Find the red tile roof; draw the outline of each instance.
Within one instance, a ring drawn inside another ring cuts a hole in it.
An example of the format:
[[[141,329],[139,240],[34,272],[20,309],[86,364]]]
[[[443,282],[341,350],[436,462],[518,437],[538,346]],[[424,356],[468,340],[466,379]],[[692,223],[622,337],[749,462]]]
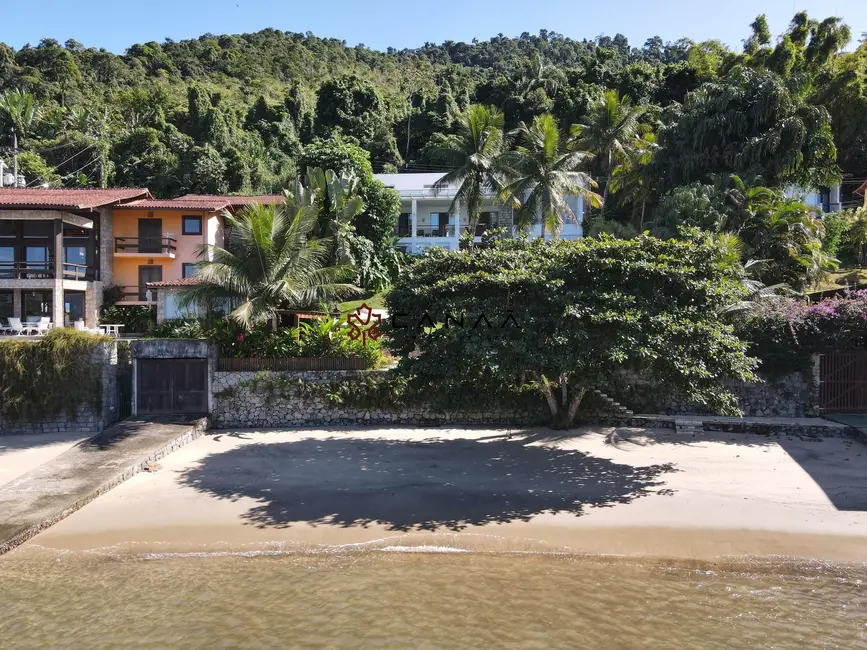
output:
[[[156,281],[147,283],[147,286],[156,288],[165,287],[180,287],[196,285],[200,283],[201,279],[197,277],[190,277],[174,280]]]
[[[224,198],[215,198],[211,199],[192,199],[182,198],[163,200],[152,200],[146,199],[133,201],[124,205],[123,208],[152,209],[176,209],[198,211],[210,211],[214,212],[224,210],[232,205],[229,201]]]
[[[281,194],[260,195],[238,196],[212,195],[196,194],[187,194],[173,200],[192,200],[196,201],[209,200],[225,200],[233,207],[239,207],[248,205],[252,203],[270,204],[281,203],[285,202],[285,197]]]
[[[865,182],[855,190],[854,189],[854,193],[863,196],[867,193],[867,180],[865,180]]]
[[[0,188],[0,209],[19,208],[34,208],[80,210],[92,209],[117,204],[139,198],[152,198],[148,190],[143,188],[89,189],[43,188]]]

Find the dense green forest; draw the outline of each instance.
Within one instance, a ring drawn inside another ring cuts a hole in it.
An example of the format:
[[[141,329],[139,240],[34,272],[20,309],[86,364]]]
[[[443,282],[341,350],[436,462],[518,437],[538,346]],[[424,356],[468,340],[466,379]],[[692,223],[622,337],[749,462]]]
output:
[[[11,127],[19,134],[20,166],[31,184],[145,186],[163,198],[189,192],[271,193],[290,186],[307,156],[316,159],[325,139],[355,145],[369,152],[373,171],[446,171],[452,167],[442,151],[460,129],[460,117],[474,104],[496,107],[503,115],[503,134],[546,113],[590,155],[583,167],[607,200],[596,213],[595,232],[634,233],[652,223],[659,233],[685,224],[708,228],[708,219],[737,220],[750,201],[762,208],[753,187],[773,188],[776,203],[791,183],[814,190],[846,178],[854,180],[867,177],[867,40],[852,49],[852,30],[837,17],[816,20],[801,11],[780,37],[772,37],[764,15],[745,28],[743,48],[736,52],[717,41],[693,42],[687,38],[666,43],[656,36],[635,48],[621,35],[578,41],[548,30],[512,38],[499,35],[487,41],[428,43],[418,49],[377,51],[338,40],[268,29],[257,33],[138,44],[120,56],[70,40],[62,44],[50,39],[16,50],[0,43],[0,146],[11,146]],[[628,121],[630,134],[619,132]]]

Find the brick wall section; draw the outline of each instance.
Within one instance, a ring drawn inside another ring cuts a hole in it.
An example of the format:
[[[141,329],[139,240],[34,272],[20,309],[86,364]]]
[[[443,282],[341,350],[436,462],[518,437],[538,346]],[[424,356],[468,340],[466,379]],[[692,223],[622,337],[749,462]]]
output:
[[[254,372],[216,372],[213,381],[212,423],[217,428],[261,428],[340,425],[422,425],[441,424],[464,425],[528,425],[545,423],[546,419],[541,403],[538,413],[518,412],[506,409],[492,409],[473,411],[451,411],[421,407],[404,407],[392,410],[378,409],[362,409],[332,404],[321,396],[303,397],[296,392],[289,397],[275,396],[270,401],[262,391],[256,392],[249,386],[241,385],[261,374]],[[362,377],[368,372],[382,371],[308,371],[272,373],[277,376],[326,384],[343,379]]]

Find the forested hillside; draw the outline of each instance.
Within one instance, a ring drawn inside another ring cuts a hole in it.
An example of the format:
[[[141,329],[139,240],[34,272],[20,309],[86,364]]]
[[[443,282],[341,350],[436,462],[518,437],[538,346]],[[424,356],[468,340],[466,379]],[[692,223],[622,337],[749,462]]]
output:
[[[620,35],[579,41],[548,31],[511,38],[500,35],[486,42],[430,44],[413,50],[379,52],[335,40],[269,29],[253,34],[215,36],[208,34],[191,41],[135,44],[120,56],[70,40],[63,44],[50,39],[16,50],[0,43],[0,146],[11,146],[10,126],[18,132],[21,166],[31,182],[71,185],[145,185],[160,197],[192,192],[270,192],[286,187],[305,146],[338,133],[370,152],[374,170],[445,170],[437,149],[456,128],[456,116],[470,104],[494,105],[504,111],[506,131],[543,113],[551,113],[563,128],[587,121],[605,89],[642,107],[655,155],[637,180],[620,179],[633,190],[613,193],[606,210],[613,219],[630,220],[670,189],[720,173],[760,176],[765,184],[828,185],[844,172],[856,178],[867,176],[867,43],[845,53],[852,31],[838,18],[815,20],[800,12],[782,36],[773,39],[763,16],[746,28],[743,51],[732,51],[715,41],[697,43],[685,38],[669,44],[653,37],[637,48]],[[604,183],[612,171],[603,155],[597,155],[587,170]]]

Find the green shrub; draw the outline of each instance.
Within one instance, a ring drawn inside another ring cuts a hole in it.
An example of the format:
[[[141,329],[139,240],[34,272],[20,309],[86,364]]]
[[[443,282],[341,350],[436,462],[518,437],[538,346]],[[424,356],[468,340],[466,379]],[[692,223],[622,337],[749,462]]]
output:
[[[202,339],[209,338],[209,333],[203,326],[199,320],[191,318],[168,319],[154,327],[150,334],[150,338],[187,339]]]
[[[101,366],[92,361],[98,344],[113,341],[109,338],[64,328],[49,331],[43,338],[33,341],[19,341],[9,340],[0,342],[0,416],[11,421],[40,421],[64,413],[68,418],[75,419],[81,407],[88,407],[95,415],[100,412],[102,404],[102,379]]]

